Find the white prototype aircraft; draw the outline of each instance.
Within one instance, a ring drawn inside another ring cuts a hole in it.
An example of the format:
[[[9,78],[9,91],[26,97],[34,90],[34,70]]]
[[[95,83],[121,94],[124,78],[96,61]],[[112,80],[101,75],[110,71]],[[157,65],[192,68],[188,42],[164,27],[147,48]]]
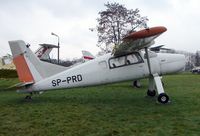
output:
[[[154,39],[160,35],[167,30],[165,27],[160,26],[158,27],[154,27],[131,33],[123,39],[123,42],[114,49],[112,53],[109,53],[86,62],[68,69],[64,68],[60,66],[45,62],[41,61],[29,48],[29,46],[26,46],[25,42],[20,40],[12,41],[8,41],[13,55],[13,60],[16,67],[20,82],[21,82],[18,92],[30,93],[26,97],[26,99],[31,99],[31,95],[33,94],[42,92],[46,90],[64,88],[69,88],[98,85],[112,83],[130,80],[135,80],[145,78],[149,78],[149,84],[147,92],[147,95],[152,97],[156,95],[156,91],[157,89],[158,96],[157,100],[161,103],[166,103],[169,101],[169,97],[164,91],[161,80],[160,76],[165,74],[178,72],[183,70],[185,66],[185,59],[184,55],[172,54],[157,53],[148,51],[148,47],[154,44]]]

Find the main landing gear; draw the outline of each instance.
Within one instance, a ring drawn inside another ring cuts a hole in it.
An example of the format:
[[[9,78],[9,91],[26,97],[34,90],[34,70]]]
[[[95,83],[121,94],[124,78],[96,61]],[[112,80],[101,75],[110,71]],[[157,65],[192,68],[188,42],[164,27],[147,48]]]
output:
[[[163,88],[163,84],[161,80],[161,77],[157,74],[153,74],[155,75],[150,76],[149,81],[149,86],[147,92],[147,96],[154,97],[156,94],[155,87],[156,87],[158,94],[158,99],[157,97],[158,102],[163,103],[161,104],[165,104],[169,102],[169,96],[165,93]]]
[[[155,86],[158,94],[158,99],[157,97],[158,102],[163,103],[161,104],[165,104],[168,103],[169,99],[169,96],[165,93],[163,88],[163,84],[161,80],[161,78],[158,73],[152,73],[151,69],[151,65],[148,53],[148,49],[149,48],[145,47],[145,52],[147,60],[147,63],[149,71],[149,85],[147,93],[147,95],[152,97],[156,95]]]
[[[158,101],[159,102],[163,104],[165,104],[169,102],[169,97],[166,93],[163,93],[159,94],[157,99]],[[156,91],[154,90],[150,91],[152,90],[148,90],[147,92],[147,96],[154,97],[156,95]]]
[[[135,80],[134,82],[133,80],[133,87],[140,88],[141,86],[141,84],[139,80]]]

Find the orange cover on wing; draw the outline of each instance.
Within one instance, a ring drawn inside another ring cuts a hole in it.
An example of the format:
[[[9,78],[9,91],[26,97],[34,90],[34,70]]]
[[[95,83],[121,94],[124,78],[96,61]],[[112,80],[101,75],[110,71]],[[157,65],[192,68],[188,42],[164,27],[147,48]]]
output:
[[[135,32],[130,33],[129,35],[124,38],[124,40],[129,39],[133,39],[134,40],[144,38],[149,37],[160,34],[166,31],[168,29],[162,26],[157,26],[159,27],[154,27],[142,30]]]

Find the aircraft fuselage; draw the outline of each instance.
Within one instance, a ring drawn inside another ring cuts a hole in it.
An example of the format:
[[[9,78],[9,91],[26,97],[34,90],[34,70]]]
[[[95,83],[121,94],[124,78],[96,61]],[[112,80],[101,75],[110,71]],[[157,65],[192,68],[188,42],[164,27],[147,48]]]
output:
[[[43,91],[44,90],[64,88],[80,87],[87,86],[98,85],[112,83],[124,81],[133,80],[144,78],[149,76],[149,70],[147,64],[147,60],[143,51],[138,51],[140,52],[135,52],[117,57],[112,56],[114,55],[109,54],[99,57],[95,59],[79,65],[66,70],[37,82],[31,86],[23,90],[19,90],[22,92]],[[172,54],[168,54],[149,52],[151,63],[150,62],[152,74],[156,73],[160,75],[171,73],[175,73],[183,70],[185,66],[185,59],[184,55]]]

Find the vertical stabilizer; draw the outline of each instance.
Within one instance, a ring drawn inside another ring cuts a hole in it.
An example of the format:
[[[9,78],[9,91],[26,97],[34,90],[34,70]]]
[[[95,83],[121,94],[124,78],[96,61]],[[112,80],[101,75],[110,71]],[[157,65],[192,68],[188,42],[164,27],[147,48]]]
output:
[[[24,41],[18,40],[16,41],[9,41],[9,43],[13,57],[13,61],[16,67],[16,68],[18,75],[20,81],[24,83],[29,82],[34,82],[38,81],[42,79],[42,77],[35,67],[33,66],[36,65],[40,61],[33,53],[29,48],[30,47],[26,45]]]

